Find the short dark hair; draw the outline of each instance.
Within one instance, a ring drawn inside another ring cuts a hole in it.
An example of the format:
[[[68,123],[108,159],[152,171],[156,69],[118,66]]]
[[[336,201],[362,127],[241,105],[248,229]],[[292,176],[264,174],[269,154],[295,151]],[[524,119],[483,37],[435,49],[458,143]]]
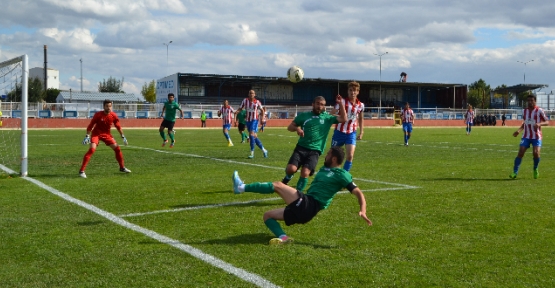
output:
[[[316,103],[318,101],[324,101],[324,102],[326,101],[324,97],[322,96],[316,96],[313,101],[313,103]]]
[[[337,161],[337,165],[338,163],[339,165],[343,163],[345,157],[345,153],[343,149],[340,147],[337,146],[335,147],[330,148],[331,154],[332,152],[332,157],[336,157]]]
[[[537,99],[535,95],[534,94],[530,94],[526,97],[529,98],[533,98],[535,102],[536,100],[537,102]]]
[[[111,100],[107,99],[103,101],[103,106],[104,106],[109,103],[113,103]]]
[[[170,96],[174,96],[175,97],[174,93],[169,93],[168,95],[168,99]]]

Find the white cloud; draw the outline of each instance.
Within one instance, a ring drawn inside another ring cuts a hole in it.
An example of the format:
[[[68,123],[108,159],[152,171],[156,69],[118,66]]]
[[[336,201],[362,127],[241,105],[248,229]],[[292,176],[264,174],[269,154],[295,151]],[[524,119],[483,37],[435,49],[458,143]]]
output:
[[[527,81],[555,85],[552,78],[555,61],[555,17],[555,4],[548,1],[442,1],[432,0],[410,1],[359,1],[341,2],[327,0],[256,2],[248,1],[198,0],[190,1],[168,0],[127,0],[113,1],[91,0],[28,0],[19,5],[4,5],[0,26],[0,61],[24,53],[29,54],[32,67],[43,66],[42,46],[48,44],[48,65],[59,70],[66,88],[79,89],[80,60],[82,58],[86,89],[95,90],[98,82],[107,77],[125,78],[125,90],[140,92],[142,83],[178,72],[273,76],[283,76],[288,66],[301,65],[307,77],[372,80],[379,79],[380,62],[375,53],[390,52],[382,58],[382,79],[397,81],[401,71],[409,73],[409,81],[469,83],[481,78],[495,86],[501,84],[517,84],[522,82],[523,66],[515,61],[534,59],[526,68]],[[490,30],[496,30],[503,34],[496,40],[491,40]],[[162,43],[173,42],[167,49]],[[475,45],[488,40],[488,45]]]

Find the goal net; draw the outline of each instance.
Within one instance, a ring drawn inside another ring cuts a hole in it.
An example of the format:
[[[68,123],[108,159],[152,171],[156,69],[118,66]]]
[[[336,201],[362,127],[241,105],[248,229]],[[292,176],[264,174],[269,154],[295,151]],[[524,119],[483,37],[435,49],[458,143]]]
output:
[[[0,63],[0,174],[18,174],[22,176],[27,176],[27,148],[28,82],[29,75],[27,54]]]

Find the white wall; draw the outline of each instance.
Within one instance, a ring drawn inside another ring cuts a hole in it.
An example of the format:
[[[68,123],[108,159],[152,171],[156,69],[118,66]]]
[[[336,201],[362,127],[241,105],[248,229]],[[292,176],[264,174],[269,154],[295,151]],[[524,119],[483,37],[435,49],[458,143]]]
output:
[[[48,68],[47,71],[47,88],[51,88],[58,89],[60,88],[59,71],[54,69]],[[34,68],[29,69],[29,77],[32,78],[39,78],[43,84],[44,76],[44,69],[41,67],[36,67]]]
[[[162,103],[167,101],[167,95],[172,92],[175,96],[175,101],[179,103],[178,94],[178,89],[179,85],[178,80],[178,73],[157,80],[156,87],[156,103]]]

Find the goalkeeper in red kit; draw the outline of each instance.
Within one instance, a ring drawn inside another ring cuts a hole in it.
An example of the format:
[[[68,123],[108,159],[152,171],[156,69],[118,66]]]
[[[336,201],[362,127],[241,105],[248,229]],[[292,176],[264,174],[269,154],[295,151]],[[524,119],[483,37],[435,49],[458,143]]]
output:
[[[103,111],[96,112],[87,128],[87,133],[85,138],[82,143],[85,145],[90,143],[90,148],[84,156],[81,168],[80,167],[79,176],[86,179],[85,169],[91,157],[94,153],[99,142],[102,141],[108,146],[114,150],[116,158],[119,164],[121,172],[130,173],[131,171],[125,167],[122,153],[120,148],[110,132],[112,124],[114,125],[123,139],[124,146],[128,144],[127,140],[124,135],[117,114],[112,111],[112,101],[106,99],[103,103]]]

